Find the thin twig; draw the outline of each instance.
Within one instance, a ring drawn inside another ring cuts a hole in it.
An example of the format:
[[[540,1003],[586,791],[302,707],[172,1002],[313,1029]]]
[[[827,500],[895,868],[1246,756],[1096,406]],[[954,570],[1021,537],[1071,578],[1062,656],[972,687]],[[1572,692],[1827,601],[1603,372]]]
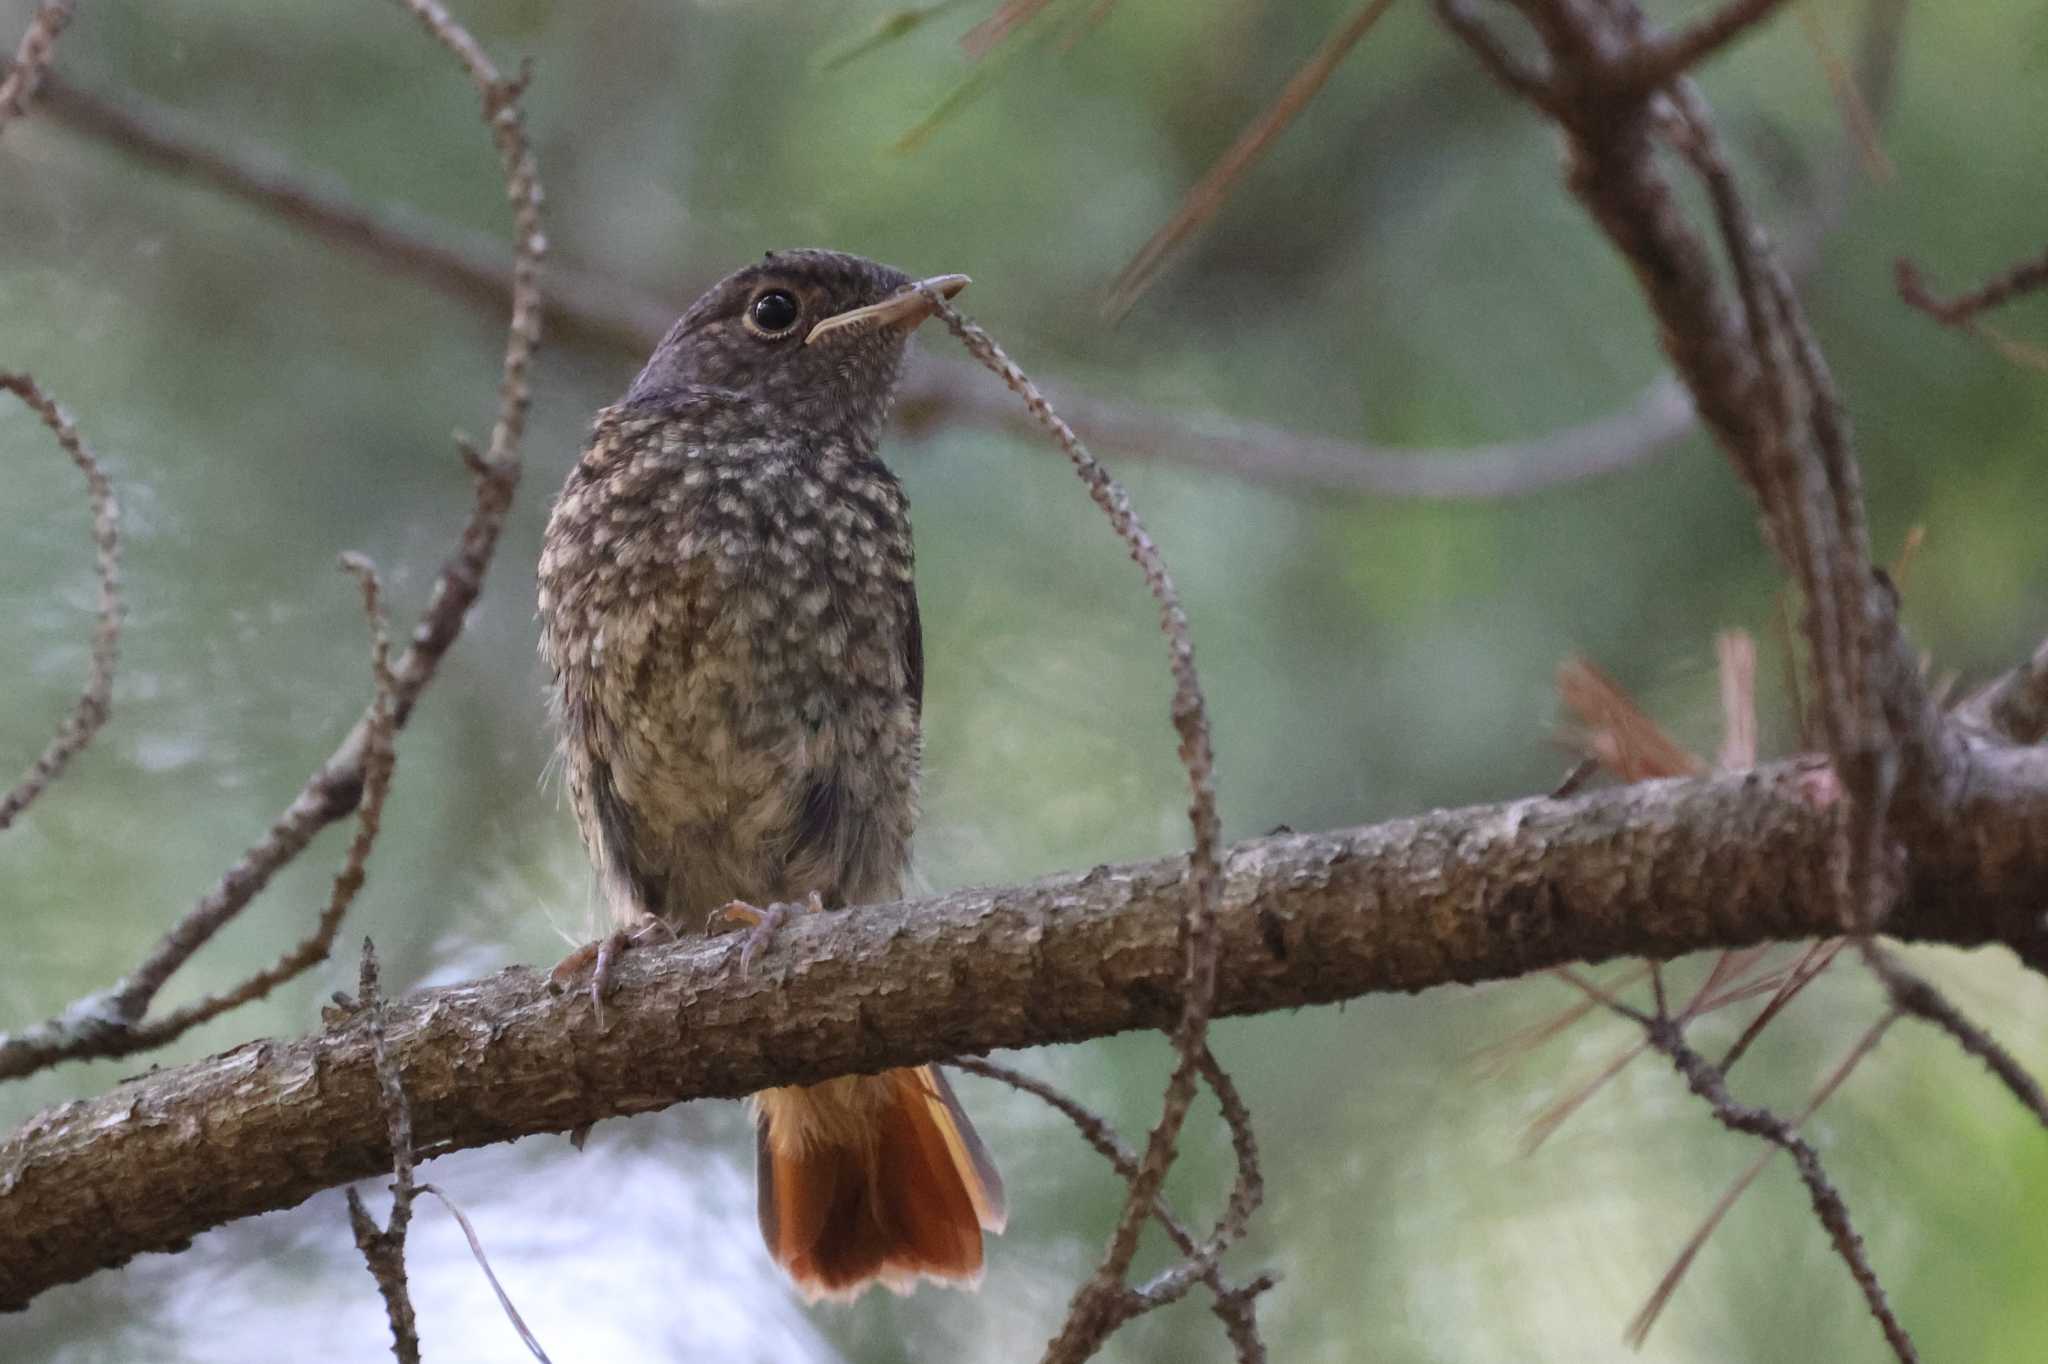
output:
[[[1665,1306],[1701,1250],[1734,1205],[1779,1151],[1774,1145],[1761,1152],[1720,1197],[1677,1256],[1628,1327],[1623,1338],[1633,1348],[1640,1349]],[[1791,1128],[1803,1127],[1875,1047],[1899,1014],[1895,1009],[1880,1016],[1819,1085],[1802,1111],[1792,1120]]]
[[[1641,42],[1605,76],[1619,84],[1642,91],[1658,88],[1679,77],[1772,15],[1787,0],[1732,0],[1723,8],[1687,27],[1660,38]]]
[[[121,593],[119,507],[112,485],[94,454],[84,442],[68,414],[41,389],[30,374],[0,371],[0,389],[13,393],[39,417],[86,479],[99,592],[87,680],[73,707],[45,748],[17,784],[0,798],[0,830],[4,830],[48,788],[70,761],[89,744],[109,716],[124,608]]]
[[[1273,425],[1061,390],[1051,394],[1057,407],[1100,446],[1147,458],[1171,460],[1268,486],[1305,493],[1448,500],[1509,498],[1623,471],[1668,451],[1698,428],[1690,399],[1681,383],[1665,375],[1611,413],[1546,435],[1470,447],[1401,448],[1297,431]],[[394,208],[361,203],[340,180],[292,164],[275,150],[201,127],[182,113],[124,91],[118,98],[87,93],[52,76],[39,104],[48,118],[170,174],[191,178],[274,215],[293,228],[401,271],[467,306],[500,312],[512,283],[509,259],[489,237]],[[660,340],[686,301],[657,296],[600,273],[550,263],[546,325],[566,341],[641,356]],[[915,356],[896,407],[897,419],[913,433],[940,419],[1029,428],[1033,419],[979,378],[978,369],[967,362]]]
[[[1240,133],[1239,137],[1193,186],[1169,220],[1144,244],[1111,285],[1102,307],[1103,316],[1114,322],[1128,314],[1174,249],[1215,215],[1240,179],[1302,111],[1391,4],[1393,0],[1367,0],[1328,36],[1322,45],[1290,79],[1278,97]]]
[[[1233,1343],[1239,1364],[1257,1364],[1266,1357],[1253,1310],[1254,1299],[1277,1281],[1268,1274],[1235,1288],[1225,1283],[1215,1259],[1236,1234],[1225,1234],[1228,1223],[1239,1233],[1259,1195],[1256,1151],[1247,1145],[1237,1149],[1244,1198],[1242,1215],[1237,1191],[1210,1242],[1217,1249],[1207,1253],[1160,1195],[1154,1197],[1153,1216],[1186,1260],[1181,1270],[1212,1288],[1212,1307]],[[1046,1081],[983,1058],[962,1058],[953,1063],[957,1068],[1005,1083],[1042,1100],[1072,1121],[1085,1140],[1107,1160],[1118,1177],[1130,1182],[1138,1177],[1138,1160],[1108,1121]],[[1204,1078],[1209,1078],[1227,1114],[1234,1107],[1247,1120],[1230,1124],[1235,1145],[1241,1132],[1249,1140],[1250,1126],[1234,1087],[1205,1050]]]
[[[1866,937],[1858,945],[1866,962],[1885,987],[1895,1008],[1929,1023],[1950,1035],[1965,1052],[1978,1058],[2043,1125],[2048,1127],[2048,1099],[2039,1083],[2013,1055],[1985,1030],[1971,1021],[1933,984],[1910,970],[1890,952]]]
[[[463,64],[482,95],[485,119],[499,151],[514,219],[514,260],[510,275],[511,316],[503,353],[497,407],[487,449],[464,459],[475,475],[475,498],[456,549],[444,564],[405,651],[391,668],[390,724],[400,729],[458,635],[481,587],[520,477],[519,445],[530,400],[529,371],[540,333],[542,302],[538,281],[545,241],[540,222],[541,191],[518,104],[524,81],[503,79],[476,42],[432,0],[399,0]],[[0,1079],[22,1076],[69,1058],[128,1055],[162,1039],[143,1041],[135,1030],[161,987],[325,827],[355,811],[364,797],[366,760],[377,720],[369,710],[266,833],[157,944],[140,965],[112,989],[73,1003],[63,1014],[15,1034],[0,1036]]]
[[[539,1364],[552,1363],[496,1276],[474,1227],[462,1209],[437,1185],[415,1183],[416,1158],[411,1112],[398,1066],[387,1045],[384,1016],[385,1004],[379,992],[377,963],[373,942],[365,937],[358,994],[343,1004],[366,1016],[381,1098],[389,1121],[388,1134],[393,1160],[392,1208],[384,1228],[379,1230],[353,1186],[345,1194],[355,1240],[383,1297],[393,1332],[395,1356],[400,1364],[419,1364],[420,1356],[415,1314],[404,1263],[405,1245],[415,1201],[421,1194],[432,1194],[455,1219],[510,1324]]]
[[[1518,497],[1627,470],[1669,451],[1698,430],[1698,420],[1684,386],[1666,374],[1613,410],[1579,424],[1524,439],[1466,446],[1400,447],[1325,436],[1217,414],[1203,415],[1092,395],[1063,386],[1048,397],[1077,429],[1087,429],[1095,446],[1145,458],[1167,460],[1284,491],[1384,498],[1461,501]],[[939,417],[1003,426],[1031,420],[1001,393],[994,393],[971,367],[933,357],[913,365],[898,408],[899,421],[915,432]]]
[[[0,75],[0,131],[10,122],[23,115],[36,95],[53,57],[57,38],[73,18],[75,0],[44,0],[33,14],[17,46],[13,61]]]
[[[415,1165],[411,1114],[397,1066],[387,1046],[383,1001],[379,991],[377,958],[372,940],[364,938],[356,1005],[366,1016],[388,1130],[393,1165],[392,1206],[384,1228],[378,1228],[353,1186],[345,1194],[354,1239],[383,1298],[393,1335],[393,1352],[399,1364],[420,1364],[420,1346],[404,1261],[405,1243],[417,1190],[412,1179]]]
[[[1139,1232],[1173,1160],[1175,1143],[1192,1101],[1216,989],[1217,913],[1222,888],[1218,854],[1221,831],[1214,790],[1214,762],[1206,708],[1194,662],[1191,634],[1173,579],[1121,486],[1091,454],[1036,387],[983,329],[969,322],[934,289],[926,289],[931,306],[974,357],[1000,377],[1056,439],[1140,569],[1158,607],[1174,683],[1172,718],[1189,784],[1192,839],[1188,865],[1188,899],[1179,934],[1184,963],[1181,1015],[1171,1037],[1178,1059],[1167,1085],[1160,1117],[1152,1132],[1101,1264],[1075,1296],[1065,1324],[1046,1352],[1046,1364],[1069,1364],[1088,1357],[1129,1315],[1118,1309],[1128,1292],[1123,1281],[1138,1244]]]
[[[373,694],[363,760],[363,794],[356,812],[356,832],[332,884],[329,899],[310,934],[272,963],[230,988],[134,1026],[129,1039],[142,1048],[166,1043],[193,1027],[259,998],[327,959],[346,912],[364,884],[368,860],[381,827],[381,816],[395,769],[394,677],[389,666],[388,628],[375,567],[366,557],[352,553],[342,556],[342,567],[358,580],[370,629]]]
[[[1678,1025],[1658,1019],[1649,1028],[1650,1043],[1667,1056],[1695,1094],[1708,1103],[1718,1121],[1727,1128],[1765,1140],[1792,1157],[1818,1217],[1862,1293],[1868,1310],[1877,1321],[1899,1364],[1915,1364],[1919,1357],[1912,1341],[1890,1307],[1885,1290],[1871,1266],[1861,1238],[1852,1225],[1846,1205],[1828,1177],[1814,1148],[1796,1133],[1795,1126],[1765,1108],[1738,1104],[1729,1094],[1722,1074],[1687,1044]]]
[[[1918,267],[1908,259],[1900,258],[1895,265],[1897,287],[1902,301],[1948,327],[1966,327],[1982,313],[1993,310],[2019,298],[2048,287],[2048,250],[2040,255],[2018,263],[1998,273],[1978,287],[1944,299],[1930,292]]]
[[[136,162],[202,185],[275,217],[289,228],[407,275],[495,320],[503,316],[513,285],[513,257],[499,237],[424,214],[401,204],[366,202],[340,177],[294,162],[278,148],[206,123],[180,110],[126,89],[117,93],[89,91],[53,74],[46,82],[38,107],[48,121],[101,143]],[[664,335],[683,305],[601,274],[550,260],[546,266],[545,322],[550,337],[642,357]]]

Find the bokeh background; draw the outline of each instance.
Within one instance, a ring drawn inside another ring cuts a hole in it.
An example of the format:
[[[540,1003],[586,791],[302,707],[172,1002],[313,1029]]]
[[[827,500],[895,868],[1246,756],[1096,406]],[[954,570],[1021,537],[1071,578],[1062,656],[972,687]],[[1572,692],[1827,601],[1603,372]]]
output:
[[[1090,29],[1069,0],[980,67],[957,44],[993,0],[953,2],[891,41],[853,52],[895,9],[875,0],[668,4],[467,0],[458,9],[503,65],[534,58],[529,104],[557,259],[673,299],[771,246],[823,243],[978,281],[963,301],[1031,368],[1070,389],[1421,449],[1518,438],[1614,410],[1658,371],[1652,330],[1625,271],[1560,188],[1555,138],[1491,87],[1417,1],[1398,6],[1120,327],[1100,320],[1103,286],[1349,8],[1348,4],[1125,0]],[[0,141],[0,364],[33,370],[72,409],[120,483],[131,607],[112,724],[56,791],[0,843],[0,1029],[34,1020],[116,977],[264,826],[346,729],[368,692],[362,624],[338,552],[373,555],[401,612],[416,611],[468,499],[449,432],[487,427],[503,320],[34,116]],[[1182,580],[1212,704],[1229,833],[1323,828],[1547,789],[1564,770],[1551,675],[1573,650],[1597,658],[1689,743],[1715,743],[1712,632],[1739,625],[1765,636],[1766,746],[1791,742],[1771,632],[1782,582],[1724,463],[1697,437],[1623,474],[1493,503],[1386,500],[1269,486],[1108,451]],[[1750,1151],[1647,1060],[1629,1069],[1533,1157],[1519,1152],[1530,1119],[1630,1040],[1591,1022],[1494,1075],[1473,1056],[1571,1000],[1542,979],[1220,1024],[1216,1045],[1253,1100],[1271,1193],[1236,1267],[1281,1273],[1260,1314],[1276,1360],[1619,1360],[1622,1326]],[[1705,84],[1766,216],[1782,226],[1845,164],[1848,196],[1805,290],[1860,433],[1877,544],[1926,528],[1907,591],[1908,624],[1942,669],[1982,679],[2048,633],[2048,381],[1900,306],[1891,261],[1910,253],[1955,287],[2042,246],[2048,11],[2020,0],[1911,13],[1883,141],[1897,175],[1879,184],[1852,161],[1815,51],[1789,16],[1714,65]],[[581,1156],[556,1137],[436,1161],[430,1176],[466,1206],[518,1306],[558,1361],[1033,1359],[1113,1219],[1118,1185],[1056,1115],[971,1078],[961,1088],[1005,1167],[1015,1212],[978,1297],[936,1292],[805,1312],[772,1274],[753,1228],[748,1128],[737,1104],[702,1104],[600,1127]],[[1170,852],[1186,839],[1161,648],[1140,583],[1054,449],[981,423],[936,420],[890,445],[915,506],[930,675],[922,880],[939,889]],[[641,357],[598,343],[548,346],[539,373],[525,485],[482,604],[404,737],[382,845],[342,941],[373,934],[399,987],[554,959],[588,931],[590,881],[547,762],[530,573],[546,508],[592,412],[621,391]],[[504,197],[469,86],[395,5],[171,0],[81,7],[57,65],[80,88],[142,94],[385,204],[503,239]],[[2020,1360],[2048,1333],[2048,1142],[1944,1040],[1901,1026],[1814,1127],[1900,1311],[1931,1360]],[[54,1293],[0,1324],[0,1359],[66,1361],[380,1360],[388,1337],[336,1193]],[[1639,1357],[1655,1361],[1875,1359],[1882,1343],[1782,1161],[1729,1216]],[[0,769],[33,756],[83,676],[93,588],[78,478],[22,409],[0,405]],[[523,1357],[449,1218],[426,1206],[411,1241],[426,1357],[438,1364]],[[1873,986],[1844,969],[1795,1005],[1737,1081],[1746,1097],[1795,1105],[1880,1008]],[[312,920],[346,835],[332,831],[168,991],[191,997],[268,960]],[[1139,1133],[1156,1108],[1166,1049],[1138,1036],[1019,1057]],[[2048,993],[2000,952],[1916,957],[2035,1066],[2048,1065]],[[344,959],[182,1041],[168,1061],[308,1028],[354,966]],[[1194,1298],[1117,1336],[1107,1359],[1227,1358],[1217,1326]],[[1227,1180],[1228,1144],[1201,1109],[1170,1191],[1190,1214],[1208,1216]],[[75,1065],[0,1090],[0,1123],[105,1086],[143,1063]],[[1804,0],[1803,15],[1849,53],[1863,6]],[[2048,307],[2003,315],[2014,333],[2048,339]]]

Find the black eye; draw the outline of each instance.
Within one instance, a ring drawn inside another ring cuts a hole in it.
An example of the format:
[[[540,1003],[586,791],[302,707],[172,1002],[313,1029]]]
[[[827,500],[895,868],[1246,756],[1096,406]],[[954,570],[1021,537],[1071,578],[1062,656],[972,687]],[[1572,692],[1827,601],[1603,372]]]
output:
[[[783,289],[771,289],[756,297],[749,306],[748,315],[753,326],[762,333],[773,336],[785,333],[795,326],[799,316],[799,305],[792,294]]]

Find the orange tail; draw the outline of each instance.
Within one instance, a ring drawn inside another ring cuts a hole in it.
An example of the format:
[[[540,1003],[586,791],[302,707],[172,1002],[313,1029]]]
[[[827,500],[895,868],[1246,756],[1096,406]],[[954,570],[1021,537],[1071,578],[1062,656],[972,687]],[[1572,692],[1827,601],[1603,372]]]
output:
[[[1001,1232],[1006,1218],[1000,1178],[945,1078],[932,1066],[834,1080],[815,1087],[772,1089],[756,1096],[758,1212],[766,1247],[807,1299],[851,1300],[874,1281],[906,1293],[923,1277],[976,1285],[983,1267],[981,1231]]]

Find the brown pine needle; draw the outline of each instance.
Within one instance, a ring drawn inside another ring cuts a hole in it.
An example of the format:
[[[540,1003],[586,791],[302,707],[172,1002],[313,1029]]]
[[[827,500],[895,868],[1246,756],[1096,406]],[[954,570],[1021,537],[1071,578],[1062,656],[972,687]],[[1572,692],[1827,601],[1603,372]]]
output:
[[[1827,969],[1844,944],[1844,938],[1811,943],[1783,979],[1772,998],[1745,1029],[1720,1062],[1719,1068],[1725,1075],[1775,1017],[1809,984]]]
[[[1572,1028],[1601,1004],[1589,997],[1547,1018],[1478,1049],[1468,1058],[1489,1078],[1497,1078],[1506,1074],[1515,1063],[1542,1045]],[[1614,980],[1608,989],[1617,992],[1628,989],[1643,979],[1648,973],[1648,964],[1639,962]]]
[[[1696,1257],[1735,1203],[1779,1152],[1779,1147],[1766,1146],[1720,1197],[1696,1231],[1692,1235],[1628,1327],[1623,1340],[1632,1348],[1640,1349],[1662,1311]],[[1901,1016],[1896,1009],[1885,1013],[1871,1026],[1819,1086],[1792,1124],[1795,1129],[1805,1124],[1877,1044],[1887,1029]]]
[[[1848,65],[1834,47],[1812,5],[1795,6],[1802,32],[1838,104],[1845,128],[1871,181],[1879,185],[1890,184],[1897,172],[1882,145],[1878,121]]]
[[[1925,526],[1916,524],[1908,529],[1903,538],[1900,550],[1889,569],[1889,573],[1895,587],[1904,592],[1910,572],[1925,541]]]
[[[1606,987],[1598,987],[1566,969],[1554,973],[1587,996],[1582,1001],[1545,1022],[1490,1047],[1479,1055],[1492,1057],[1490,1063],[1496,1074],[1503,1073],[1515,1059],[1570,1028],[1597,1008],[1626,1013],[1616,993],[1633,985],[1655,970],[1656,963],[1644,962],[1634,966]],[[1779,988],[1785,973],[1776,971],[1746,982],[1742,977],[1772,949],[1766,946],[1724,951],[1678,1016],[1682,1019],[1694,1018]],[[1531,1155],[1577,1111],[1648,1047],[1647,1037],[1615,1057],[1596,1074],[1540,1112],[1530,1123],[1520,1147],[1522,1155]]]
[[[1640,1038],[1616,1055],[1593,1076],[1546,1107],[1530,1122],[1519,1148],[1523,1157],[1533,1155],[1571,1116],[1650,1047],[1646,1036]]]
[[[2048,374],[2048,347],[2015,337],[1987,323],[1978,322],[1973,329],[1986,340],[2009,362],[2019,367]]]
[[[1558,666],[1556,683],[1562,702],[1586,727],[1581,739],[1582,748],[1625,783],[1664,777],[1702,775],[1705,764],[1670,737],[1613,679],[1583,657],[1571,656]]]
[[[1811,752],[1817,748],[1813,719],[1806,704],[1800,666],[1799,630],[1796,605],[1790,592],[1778,593],[1778,608],[1775,621],[1781,647],[1782,679],[1794,717],[1799,751]]]
[[[1754,768],[1758,760],[1758,725],[1755,699],[1756,643],[1746,631],[1730,630],[1716,636],[1720,699],[1723,719],[1723,742],[1715,765],[1722,772],[1741,772]]]
[[[1770,951],[1770,944],[1755,947],[1724,950],[1681,1013],[1681,1021],[1717,1007],[1722,996],[1714,993],[1728,983],[1737,981]]]
[[[978,60],[984,57],[1012,33],[1031,21],[1049,4],[1051,0],[1005,0],[992,14],[965,34],[960,41],[963,51],[972,59]]]
[[[1057,43],[1057,51],[1063,56],[1071,52],[1080,41],[1102,24],[1118,0],[1097,0],[1094,4],[1062,34]]]
[[[1259,115],[1189,191],[1171,218],[1138,252],[1110,286],[1101,312],[1112,323],[1125,316],[1149,287],[1172,251],[1217,213],[1237,183],[1318,92],[1351,51],[1391,5],[1393,0],[1369,0],[1334,31],[1291,79],[1274,102]]]

